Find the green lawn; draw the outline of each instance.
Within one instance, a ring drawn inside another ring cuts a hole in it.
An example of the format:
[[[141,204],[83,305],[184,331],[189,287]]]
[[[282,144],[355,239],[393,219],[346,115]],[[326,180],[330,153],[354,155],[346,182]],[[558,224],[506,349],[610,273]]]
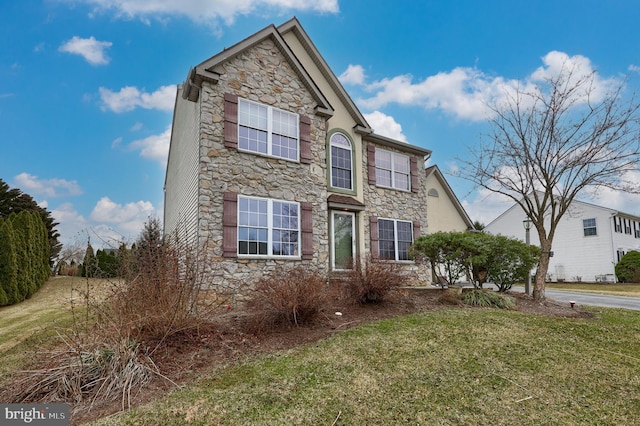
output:
[[[491,309],[449,308],[377,322],[346,331],[312,345],[245,360],[232,367],[213,366],[209,375],[148,405],[100,420],[95,424],[178,425],[270,425],[293,424],[315,425],[468,424],[491,425],[567,425],[640,424],[640,312],[589,307],[594,316],[590,319],[571,319],[537,316]],[[0,385],[5,374],[24,364],[25,350],[44,343],[54,334],[55,325],[70,324],[69,300],[79,294],[72,289],[84,288],[88,281],[81,279],[57,278],[50,281],[32,298],[16,306],[0,308]],[[102,282],[91,280],[90,287],[99,289]]]
[[[566,319],[536,316],[489,309],[444,309],[438,311],[378,322],[347,331],[319,343],[247,361],[233,367],[220,370],[152,404],[102,420],[95,424],[178,425],[280,425],[285,424],[318,425],[472,424],[489,425],[567,425],[640,424],[640,312],[592,308],[596,316],[591,319]]]

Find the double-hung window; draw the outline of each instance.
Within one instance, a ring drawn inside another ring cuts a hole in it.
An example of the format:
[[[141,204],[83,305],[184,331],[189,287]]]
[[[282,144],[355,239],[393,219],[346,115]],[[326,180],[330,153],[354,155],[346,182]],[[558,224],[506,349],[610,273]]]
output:
[[[597,235],[596,219],[594,218],[590,218],[592,219],[584,219],[583,222],[583,228],[584,236],[593,236]]]
[[[294,161],[299,161],[299,115],[265,105],[243,99],[238,99],[238,149]]]
[[[330,139],[330,155],[331,187],[349,190],[353,190],[352,155],[352,146],[350,141],[346,136],[341,133],[334,133]]]
[[[299,203],[253,197],[238,196],[238,255],[259,256],[272,256],[299,257],[300,213]]]
[[[380,149],[376,149],[375,154],[376,178],[377,185],[390,188],[409,191],[411,182],[410,159],[408,156],[393,152]]]
[[[412,222],[392,219],[384,219],[378,218],[379,255],[381,259],[398,261],[403,260],[409,260],[409,247],[413,242],[413,233]]]

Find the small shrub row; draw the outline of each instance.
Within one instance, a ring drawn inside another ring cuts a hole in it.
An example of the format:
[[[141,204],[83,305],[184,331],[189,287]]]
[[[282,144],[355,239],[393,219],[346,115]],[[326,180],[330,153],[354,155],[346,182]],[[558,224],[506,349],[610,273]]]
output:
[[[328,276],[301,266],[289,269],[281,267],[258,281],[246,300],[248,314],[247,323],[250,329],[255,332],[284,325],[295,325],[310,324],[317,320],[326,308],[328,300]],[[406,277],[400,273],[397,264],[386,262],[376,262],[368,259],[363,262],[357,262],[352,270],[347,273],[341,282],[343,287],[340,297],[346,303],[380,303],[387,299],[392,292],[406,283]]]

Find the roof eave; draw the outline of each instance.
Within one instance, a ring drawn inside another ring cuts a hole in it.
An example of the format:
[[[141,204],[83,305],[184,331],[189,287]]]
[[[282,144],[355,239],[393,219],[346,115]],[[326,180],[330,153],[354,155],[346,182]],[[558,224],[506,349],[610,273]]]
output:
[[[388,147],[393,148],[416,155],[424,157],[431,155],[432,151],[421,147],[397,140],[371,132],[367,134],[363,134],[363,139],[380,145]]]

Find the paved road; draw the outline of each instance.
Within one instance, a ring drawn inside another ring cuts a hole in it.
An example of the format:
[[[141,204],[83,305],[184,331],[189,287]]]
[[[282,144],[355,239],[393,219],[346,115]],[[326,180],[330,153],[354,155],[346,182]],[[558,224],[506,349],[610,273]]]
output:
[[[636,310],[640,310],[640,298],[636,297],[606,295],[560,290],[546,289],[545,294],[547,298],[553,299],[559,302],[567,302],[574,301],[579,305],[588,305],[609,307]]]
[[[591,293],[577,292],[562,290],[546,289],[545,294],[547,298],[566,303],[573,301],[578,305],[587,305],[620,308],[635,310],[640,310],[640,297],[604,295]],[[524,292],[524,287],[518,286],[514,286],[511,291],[517,291]]]

